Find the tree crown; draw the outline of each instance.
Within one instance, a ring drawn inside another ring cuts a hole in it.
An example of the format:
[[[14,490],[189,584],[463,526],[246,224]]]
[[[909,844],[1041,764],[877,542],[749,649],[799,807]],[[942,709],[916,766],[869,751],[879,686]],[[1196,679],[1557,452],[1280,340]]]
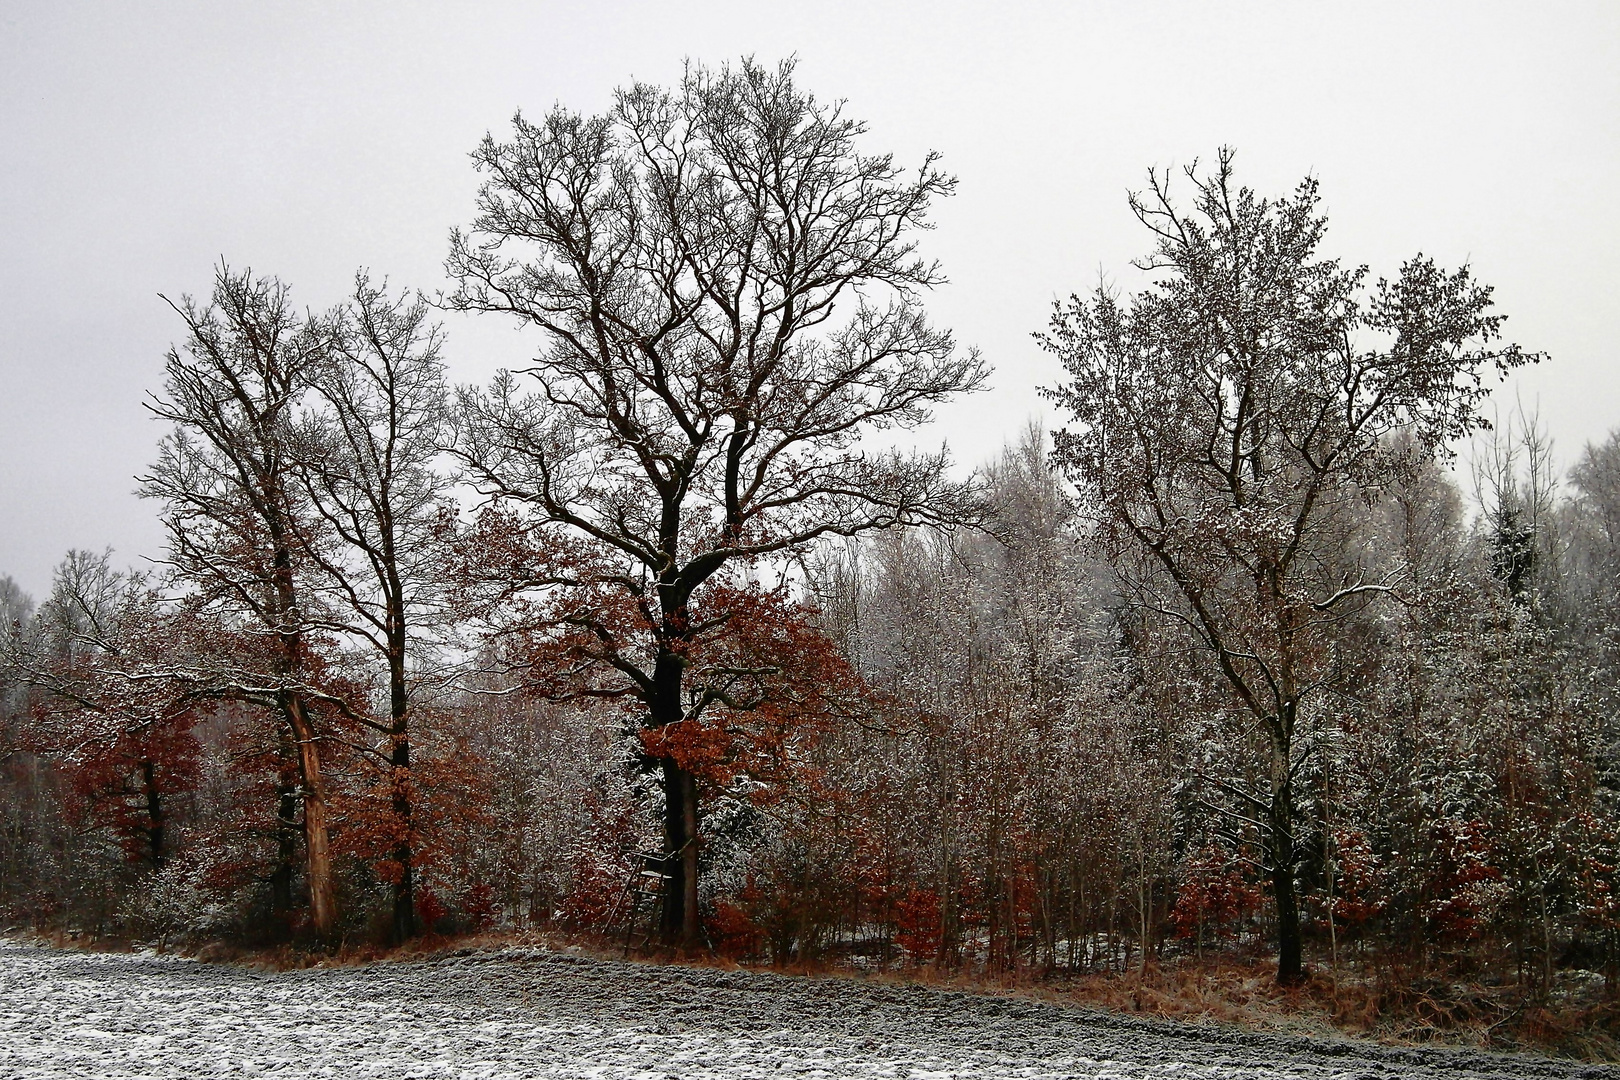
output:
[[[715,71],[692,65],[674,91],[641,84],[620,91],[609,114],[587,118],[558,107],[538,125],[516,116],[512,141],[485,140],[473,156],[485,179],[473,231],[453,234],[449,270],[459,283],[448,302],[458,309],[513,314],[544,332],[548,348],[530,371],[532,392],[504,373],[487,392],[462,391],[458,451],[475,483],[488,495],[514,497],[677,589],[677,603],[728,560],[791,549],[817,537],[963,513],[966,491],[946,478],[944,455],[868,455],[854,446],[861,431],[921,423],[933,402],[983,383],[983,365],[924,317],[917,293],[944,280],[936,265],[917,257],[915,239],[932,201],[955,187],[930,155],[915,174],[855,148],[865,126],[793,86],[791,61],[771,70],[746,61]]]

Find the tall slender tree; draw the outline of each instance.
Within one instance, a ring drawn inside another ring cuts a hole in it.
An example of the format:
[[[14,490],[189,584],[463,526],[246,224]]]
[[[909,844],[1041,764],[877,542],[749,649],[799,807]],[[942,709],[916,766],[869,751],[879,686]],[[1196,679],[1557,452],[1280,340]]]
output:
[[[153,414],[173,425],[149,474],[141,479],[141,494],[161,501],[169,538],[169,568],[176,582],[199,602],[263,634],[264,654],[257,664],[236,653],[216,664],[203,656],[185,658],[187,670],[175,674],[193,683],[196,692],[244,701],[263,707],[284,726],[293,777],[282,785],[283,804],[299,807],[313,929],[323,938],[331,936],[335,921],[326,785],[322,772],[322,736],[311,704],[317,695],[308,678],[311,603],[302,549],[310,532],[309,511],[293,473],[293,425],[315,369],[330,349],[330,328],[294,310],[285,284],[220,266],[207,304],[185,297],[171,305],[188,328],[184,345],[167,353],[164,391],[148,402]]]
[[[435,468],[447,418],[448,396],[439,354],[441,335],[424,301],[390,296],[361,274],[350,301],[336,313],[329,349],[311,371],[314,405],[300,426],[296,469],[313,514],[320,519],[329,542],[307,546],[307,559],[321,571],[315,583],[328,597],[330,627],[361,642],[381,660],[386,673],[386,720],[356,714],[387,742],[383,751],[395,841],[387,869],[393,893],[393,936],[400,941],[415,935],[411,718],[420,686],[415,665],[438,612],[438,527],[448,482]]]

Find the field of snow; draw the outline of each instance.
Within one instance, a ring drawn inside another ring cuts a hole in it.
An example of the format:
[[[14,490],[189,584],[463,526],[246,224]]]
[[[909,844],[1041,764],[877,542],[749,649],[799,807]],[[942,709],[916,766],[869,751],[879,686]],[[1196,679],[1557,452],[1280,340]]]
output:
[[[1165,1024],[1066,1010],[1027,1001],[846,980],[794,978],[761,973],[623,964],[530,950],[474,953],[419,962],[270,973],[159,956],[57,950],[0,939],[0,1077],[174,1077],[257,1076],[377,1078],[741,1078],[772,1077],[1029,1078],[1410,1078],[1620,1077],[1620,1070],[1468,1052],[1392,1049]]]

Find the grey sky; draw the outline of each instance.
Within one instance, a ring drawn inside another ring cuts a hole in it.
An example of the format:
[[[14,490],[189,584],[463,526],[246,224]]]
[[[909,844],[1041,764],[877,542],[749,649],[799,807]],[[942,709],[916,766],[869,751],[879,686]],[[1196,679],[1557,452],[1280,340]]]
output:
[[[0,3],[0,567],[38,597],[66,548],[114,546],[120,563],[162,554],[155,509],[131,494],[162,430],[140,407],[179,324],[155,294],[205,293],[218,258],[290,281],[297,301],[321,309],[338,300],[357,266],[428,291],[441,287],[447,229],[469,219],[476,179],[465,155],[486,130],[502,131],[515,108],[539,115],[556,102],[595,112],[631,77],[670,83],[687,55],[714,65],[746,53],[768,61],[796,52],[801,83],[871,124],[870,149],[892,150],[908,164],[935,147],[962,182],[925,244],[952,276],[930,310],[995,364],[994,389],[942,412],[928,438],[949,440],[959,461],[978,462],[1042,406],[1033,388],[1056,381],[1053,364],[1030,342],[1056,295],[1093,287],[1100,271],[1123,289],[1137,284],[1128,262],[1148,245],[1124,204],[1150,164],[1184,163],[1233,144],[1241,181],[1280,194],[1309,171],[1322,180],[1334,252],[1388,274],[1419,249],[1452,266],[1468,260],[1510,317],[1510,336],[1554,359],[1511,383],[1501,401],[1537,403],[1564,460],[1620,423],[1620,4],[960,4],[418,4]],[[464,382],[525,358],[526,340],[503,326],[448,316],[453,374]]]

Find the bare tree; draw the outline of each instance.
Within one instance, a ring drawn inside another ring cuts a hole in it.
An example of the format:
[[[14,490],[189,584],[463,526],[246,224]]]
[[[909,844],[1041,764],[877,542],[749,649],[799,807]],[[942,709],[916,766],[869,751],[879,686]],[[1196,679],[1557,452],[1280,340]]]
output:
[[[32,616],[34,606],[30,597],[10,575],[0,575],[0,624],[6,627],[25,622]]]
[[[1567,503],[1563,531],[1569,537],[1564,551],[1571,621],[1584,625],[1588,638],[1595,634],[1606,641],[1612,666],[1616,647],[1620,645],[1620,431],[1615,431],[1602,443],[1588,443],[1570,473],[1572,497]]]
[[[1296,983],[1303,975],[1296,881],[1295,777],[1306,756],[1296,743],[1303,705],[1338,676],[1332,645],[1333,626],[1346,613],[1391,590],[1394,581],[1369,577],[1337,541],[1339,508],[1377,497],[1385,483],[1480,426],[1481,370],[1493,364],[1503,372],[1537,357],[1496,341],[1504,317],[1489,313],[1491,290],[1474,282],[1466,268],[1449,274],[1422,256],[1405,263],[1398,277],[1365,290],[1366,268],[1347,269],[1317,253],[1326,227],[1314,180],[1304,180],[1293,196],[1271,202],[1232,182],[1232,153],[1223,149],[1213,173],[1185,170],[1196,196],[1191,213],[1176,208],[1168,174],[1150,173],[1150,191],[1130,200],[1135,215],[1156,237],[1155,253],[1137,265],[1158,276],[1152,287],[1123,304],[1106,289],[1058,308],[1043,344],[1062,360],[1071,380],[1052,395],[1075,416],[1076,427],[1057,433],[1055,457],[1078,483],[1098,520],[1098,534],[1137,606],[1185,625],[1264,737],[1266,764],[1258,789],[1224,785],[1263,833],[1279,936],[1278,981]],[[1390,437],[1404,427],[1417,437],[1402,444]]]
[[[448,300],[455,309],[512,315],[541,332],[547,344],[524,394],[517,376],[502,374],[486,393],[462,392],[457,451],[472,482],[488,496],[518,504],[581,553],[572,573],[535,573],[532,584],[571,596],[566,619],[596,640],[578,655],[582,689],[639,701],[643,726],[658,728],[697,716],[724,689],[690,682],[686,654],[703,618],[696,611],[700,590],[725,568],[794,551],[820,537],[960,516],[968,509],[966,491],[948,479],[945,453],[873,455],[856,446],[861,432],[921,424],[932,403],[982,384],[984,367],[924,317],[918,293],[944,280],[937,266],[918,257],[914,241],[932,202],[955,187],[930,155],[915,173],[856,148],[865,126],[795,87],[791,61],[771,69],[746,61],[715,71],[692,65],[674,90],[639,84],[619,92],[609,114],[587,118],[558,107],[537,125],[517,115],[510,142],[487,137],[473,156],[485,176],[473,231],[453,234],[448,270],[460,284]],[[670,758],[662,759],[665,841],[681,862],[664,914],[664,939],[691,945],[698,939],[698,811],[696,778]],[[617,604],[638,613],[633,633],[607,612]]]
[[[141,494],[162,501],[169,538],[169,565],[175,580],[201,603],[247,621],[269,644],[263,666],[211,665],[201,656],[171,674],[191,682],[198,692],[245,701],[267,708],[283,722],[295,767],[296,783],[282,783],[283,810],[300,807],[313,927],[322,938],[331,935],[335,918],[326,793],[322,773],[321,733],[316,729],[307,671],[310,596],[304,588],[307,568],[301,556],[307,509],[297,490],[291,457],[295,417],[316,366],[329,351],[328,329],[292,308],[285,285],[220,266],[210,301],[203,305],[186,296],[171,305],[188,327],[187,342],[167,353],[165,391],[148,402],[153,413],[174,425],[149,475],[141,478]]]
[[[191,705],[186,688],[141,677],[155,652],[173,643],[168,624],[144,575],[112,569],[110,549],[97,553],[71,549],[56,569],[51,594],[40,607],[27,634],[13,636],[7,659],[20,680],[41,693],[32,710],[27,742],[35,753],[46,754],[77,766],[81,776],[101,772],[95,795],[114,804],[113,816],[134,853],[153,869],[163,866],[170,852],[169,795],[192,779]]]
[[[387,720],[360,719],[381,737],[397,841],[392,853],[393,931],[397,941],[414,936],[411,753],[411,716],[419,685],[412,665],[438,610],[437,528],[447,483],[434,467],[447,417],[448,397],[439,353],[440,327],[428,322],[426,302],[390,297],[361,274],[352,299],[336,316],[331,349],[311,373],[317,405],[301,425],[297,469],[314,514],[321,518],[331,542],[307,547],[307,558],[322,571],[318,586],[330,597],[331,627],[360,641],[384,663],[387,682]]]

